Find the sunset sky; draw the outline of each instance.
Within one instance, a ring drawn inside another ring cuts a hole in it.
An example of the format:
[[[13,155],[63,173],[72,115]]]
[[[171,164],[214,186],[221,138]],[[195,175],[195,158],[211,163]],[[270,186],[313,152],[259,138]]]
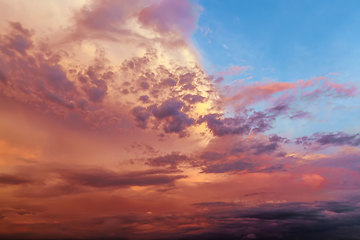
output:
[[[0,0],[0,239],[182,239],[186,240],[211,239],[314,239],[323,240],[360,239],[360,100],[359,93],[360,61],[360,1],[344,0],[231,0]]]

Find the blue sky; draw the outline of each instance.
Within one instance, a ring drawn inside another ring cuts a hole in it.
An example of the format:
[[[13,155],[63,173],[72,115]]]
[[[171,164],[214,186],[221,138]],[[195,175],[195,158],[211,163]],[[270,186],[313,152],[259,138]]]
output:
[[[359,63],[359,49],[360,1],[330,1],[306,1],[279,1],[225,1],[206,0],[197,2],[203,7],[199,21],[199,27],[194,36],[194,40],[201,50],[203,55],[207,60],[206,64],[209,70],[228,67],[230,65],[250,65],[254,67],[257,81],[264,77],[275,78],[281,81],[288,81],[322,75],[331,72],[341,72],[347,79],[352,80],[356,75],[356,68]]]
[[[260,0],[254,1],[228,1],[202,0],[196,2],[202,7],[197,30],[193,36],[193,41],[201,53],[205,68],[210,74],[225,70],[232,66],[252,66],[244,74],[236,76],[228,76],[225,82],[229,83],[235,80],[249,76],[253,77],[246,81],[263,82],[273,81],[284,82],[294,82],[300,79],[309,79],[332,73],[340,73],[332,78],[338,83],[345,83],[358,86],[360,55],[360,1],[307,1],[287,1],[283,0],[273,1]],[[278,120],[278,125],[288,124],[299,131],[294,130],[294,135],[298,136],[316,131],[325,131],[329,129],[351,131],[359,131],[356,118],[349,118],[348,116],[360,116],[360,112],[357,107],[358,98],[329,100],[325,98],[313,102],[297,103],[297,107],[306,109],[311,112],[314,118],[310,125],[308,120],[293,121],[288,119]],[[274,131],[278,131],[281,129],[276,127]]]

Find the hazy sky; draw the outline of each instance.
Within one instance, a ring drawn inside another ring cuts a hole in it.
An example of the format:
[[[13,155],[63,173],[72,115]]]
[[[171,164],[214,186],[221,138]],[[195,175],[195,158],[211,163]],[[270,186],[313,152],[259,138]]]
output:
[[[360,197],[360,127],[359,123],[360,1],[308,1],[256,0],[227,1],[203,0],[194,1],[176,0],[0,0],[0,239],[68,238],[73,239],[106,238],[129,239],[360,239]]]

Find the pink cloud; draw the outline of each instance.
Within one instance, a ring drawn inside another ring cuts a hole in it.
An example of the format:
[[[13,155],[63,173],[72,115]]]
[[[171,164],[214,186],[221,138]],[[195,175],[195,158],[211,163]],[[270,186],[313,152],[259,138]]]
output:
[[[242,108],[251,104],[270,98],[274,94],[288,90],[294,89],[297,85],[297,83],[281,82],[276,82],[272,83],[264,83],[266,84],[258,83],[246,85],[242,85],[237,92],[233,95],[229,97],[225,97],[224,100],[225,103],[233,103],[240,106]]]
[[[236,88],[229,88],[225,87],[224,95],[230,95],[230,97],[224,97],[223,101],[227,104],[232,104],[239,110],[250,106],[255,103],[271,99],[270,103],[278,103],[285,102],[289,103],[297,100],[301,101],[307,98],[332,97],[354,97],[358,91],[357,87],[353,85],[344,83],[345,84],[336,83],[333,79],[328,76],[334,74],[329,74],[327,75],[309,79],[305,81],[301,79],[295,82],[280,82],[260,83],[260,82],[245,84],[241,84]]]
[[[321,175],[317,174],[306,174],[302,175],[301,179],[303,183],[310,186],[310,187],[317,188],[321,187],[324,184],[325,180]]]
[[[135,14],[141,9],[141,2],[137,0],[131,1],[131,3],[125,0],[103,0],[101,1],[91,1],[90,4],[83,6],[80,10],[76,11],[74,17],[76,21],[77,27],[84,28],[88,30],[93,30],[105,32],[108,31],[120,32],[125,22]]]
[[[246,71],[252,69],[252,67],[250,66],[231,66],[225,71],[223,71],[215,73],[215,75],[222,77],[228,76],[231,75],[237,75],[241,74]]]
[[[141,25],[142,28],[149,30],[162,36],[153,36],[149,38],[153,41],[175,44],[185,44],[181,42],[185,40],[192,34],[196,27],[199,13],[199,7],[187,0],[155,0],[145,1],[135,0],[130,2],[125,0],[105,0],[101,1],[93,1],[76,11],[74,18],[77,24],[70,29],[72,34],[67,37],[67,41],[86,39],[104,39],[116,41],[123,41],[130,38],[133,41],[143,41],[149,37],[142,34],[134,30],[131,22],[135,22]]]
[[[149,6],[141,10],[138,15],[138,19],[143,26],[152,28],[158,32],[165,34],[171,33],[173,31],[177,31],[185,36],[189,36],[195,29],[198,17],[198,9],[196,5],[192,4],[187,0],[160,0]]]
[[[324,83],[324,86],[328,88],[329,89],[334,90],[336,94],[336,96],[342,97],[343,96],[351,97],[355,96],[358,92],[358,89],[354,86],[350,86],[347,84],[341,84],[334,82],[333,82],[328,81]]]

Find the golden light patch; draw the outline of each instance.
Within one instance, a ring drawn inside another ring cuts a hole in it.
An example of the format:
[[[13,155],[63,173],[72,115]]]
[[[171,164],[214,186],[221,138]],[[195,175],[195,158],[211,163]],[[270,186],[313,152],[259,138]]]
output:
[[[7,165],[16,164],[13,162],[18,160],[25,161],[33,161],[39,157],[40,157],[41,153],[42,152],[40,148],[29,148],[17,146],[12,145],[2,140],[0,140],[0,164],[5,165]]]

